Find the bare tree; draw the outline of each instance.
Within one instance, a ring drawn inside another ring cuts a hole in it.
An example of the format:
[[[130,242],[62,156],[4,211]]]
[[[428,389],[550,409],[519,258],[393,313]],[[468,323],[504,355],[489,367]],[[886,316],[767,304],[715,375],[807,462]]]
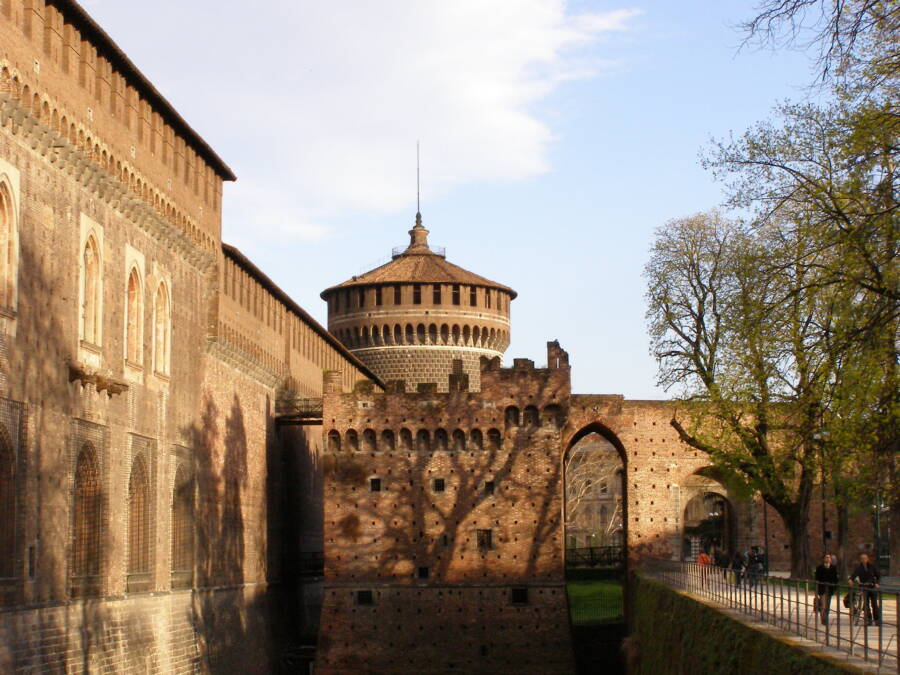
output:
[[[622,462],[616,450],[604,440],[592,435],[581,440],[570,451],[565,459],[566,503],[566,532],[580,532],[592,537],[597,545],[611,545],[620,543],[618,539],[622,524],[622,499],[621,476]]]

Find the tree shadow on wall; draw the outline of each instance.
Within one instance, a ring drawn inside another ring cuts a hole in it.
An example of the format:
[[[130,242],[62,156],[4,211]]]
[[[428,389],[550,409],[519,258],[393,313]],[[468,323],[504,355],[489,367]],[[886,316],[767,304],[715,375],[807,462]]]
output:
[[[556,424],[515,425],[507,428],[502,418],[459,426],[467,431],[466,449],[453,445],[455,427],[442,430],[450,441],[445,449],[431,440],[428,448],[347,450],[353,441],[325,454],[327,539],[326,577],[329,583],[350,583],[363,588],[368,584],[434,588],[439,596],[446,582],[474,589],[466,598],[467,608],[450,609],[458,596],[447,592],[447,607],[423,614],[423,603],[390,600],[370,628],[362,628],[362,615],[351,607],[347,615],[325,611],[319,645],[324,663],[348,670],[372,670],[372,653],[380,653],[387,662],[417,663],[427,672],[446,666],[434,650],[444,640],[462,663],[509,670],[510,649],[498,650],[507,629],[518,631],[525,616],[533,617],[536,610],[513,606],[512,593],[497,607],[495,591],[480,595],[482,583],[489,587],[564,583],[562,540],[562,492],[561,431]],[[421,411],[427,419],[474,419],[478,395],[452,393],[446,406]],[[491,428],[502,429],[502,447],[472,447],[470,431],[478,427],[487,440]],[[359,622],[355,641],[342,637],[346,620]],[[551,401],[549,391],[537,388],[526,391],[537,401]],[[509,647],[531,656],[528,640]],[[380,492],[373,492],[369,480],[374,476],[381,478]],[[326,598],[326,607],[344,607],[327,599],[341,589],[333,588]],[[424,639],[412,640],[415,629],[425,630]],[[555,624],[561,618],[548,613],[545,619]],[[443,478],[443,492],[434,482]],[[400,638],[391,644],[388,635]],[[433,435],[440,430],[426,426]],[[412,428],[413,439],[421,429]]]
[[[195,454],[196,499],[195,516],[196,548],[196,577],[192,619],[211,673],[256,672],[265,667],[260,660],[260,650],[266,651],[268,632],[268,602],[264,596],[255,595],[248,600],[245,590],[245,540],[244,503],[247,486],[247,463],[248,447],[243,408],[238,393],[233,395],[230,408],[224,419],[213,397],[205,392],[200,423],[190,430]]]
[[[345,569],[354,568],[354,550],[366,531],[377,531],[382,542],[376,564],[367,561],[360,569],[374,572],[381,579],[398,579],[395,569],[401,561],[428,561],[430,579],[443,579],[452,572],[454,582],[461,579],[459,570],[466,569],[465,579],[473,580],[496,577],[497,555],[512,546],[523,552],[511,567],[520,581],[547,579],[539,563],[555,534],[561,534],[561,512],[562,485],[559,428],[543,426],[520,426],[504,430],[502,448],[456,450],[451,446],[441,454],[442,463],[439,474],[433,462],[434,452],[417,449],[392,451],[394,456],[406,459],[394,464],[392,476],[382,476],[388,490],[381,499],[361,500],[332,524],[331,531],[339,538],[330,545]],[[342,489],[367,493],[370,462],[365,453],[342,451],[326,453],[324,467],[328,480]],[[505,511],[517,503],[529,503],[528,527],[518,527],[518,531],[530,530],[528,542],[512,541],[512,515]],[[451,419],[470,412],[466,393],[452,395],[445,416]],[[538,476],[528,469],[526,454],[551,452],[545,463],[549,471]],[[488,545],[479,547],[476,529],[491,529],[494,537]],[[433,480],[443,476],[446,488],[442,494],[435,493]],[[483,431],[492,426],[503,427],[503,420],[484,425]],[[487,483],[493,483],[493,492],[486,490]],[[540,401],[544,393],[539,391],[534,396]],[[384,509],[382,499],[392,507]],[[561,539],[554,545],[561,550]],[[504,514],[498,524],[498,512]],[[457,564],[462,555],[464,565]]]

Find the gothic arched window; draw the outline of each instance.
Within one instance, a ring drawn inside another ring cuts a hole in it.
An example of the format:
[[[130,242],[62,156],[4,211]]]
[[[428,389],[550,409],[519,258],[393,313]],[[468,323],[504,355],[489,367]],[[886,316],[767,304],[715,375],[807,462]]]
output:
[[[149,477],[145,461],[142,456],[138,456],[133,463],[129,484],[128,501],[128,566],[127,571],[129,575],[144,575],[150,572],[150,519],[151,507]]]
[[[153,335],[154,345],[154,368],[157,373],[168,375],[170,371],[171,312],[168,288],[165,283],[161,282],[157,289],[154,302],[154,331]]]
[[[141,364],[143,359],[143,290],[140,275],[136,267],[132,267],[127,282],[126,307],[126,359],[133,364]]]
[[[89,444],[85,444],[79,454],[76,465],[74,486],[72,555],[71,568],[73,580],[82,593],[99,590],[94,588],[101,571],[101,538],[102,492],[100,472],[96,453]]]
[[[16,265],[16,229],[15,212],[11,191],[5,181],[0,183],[0,307],[11,308],[15,305],[15,291],[17,274]]]
[[[171,509],[171,562],[172,584],[173,588],[188,588],[192,585],[193,565],[193,485],[186,468],[183,464],[176,469]]]
[[[82,339],[89,344],[99,345],[101,340],[101,325],[102,261],[98,244],[94,236],[90,235],[85,244],[83,252],[82,283]]]

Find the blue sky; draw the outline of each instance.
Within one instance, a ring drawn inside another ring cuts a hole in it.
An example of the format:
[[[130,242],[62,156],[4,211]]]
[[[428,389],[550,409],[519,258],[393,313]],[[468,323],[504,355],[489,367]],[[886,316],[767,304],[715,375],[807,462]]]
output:
[[[739,132],[766,116],[778,100],[802,98],[813,75],[806,54],[738,49],[742,37],[735,25],[752,14],[753,3],[736,1],[564,2],[558,0],[316,1],[155,0],[152,13],[140,2],[88,0],[83,5],[239,176],[225,188],[223,234],[324,324],[326,314],[318,292],[387,258],[392,247],[406,243],[415,212],[415,142],[422,144],[422,212],[433,243],[447,246],[447,259],[518,290],[512,306],[512,343],[506,357],[524,356],[543,363],[546,340],[558,339],[571,356],[575,392],[619,393],[631,398],[662,398],[646,335],[642,272],[655,228],[669,220],[719,205],[722,190],[698,164],[698,152],[713,138]]]

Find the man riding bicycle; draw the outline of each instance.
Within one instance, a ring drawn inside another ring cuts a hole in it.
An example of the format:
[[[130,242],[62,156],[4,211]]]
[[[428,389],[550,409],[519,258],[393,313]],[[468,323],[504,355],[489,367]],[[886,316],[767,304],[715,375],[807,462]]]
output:
[[[867,554],[863,553],[859,558],[859,562],[849,579],[851,584],[857,584],[862,590],[862,608],[865,614],[865,621],[867,625],[880,621],[880,615],[878,603],[878,590],[880,586],[880,575],[876,565],[870,562]]]

